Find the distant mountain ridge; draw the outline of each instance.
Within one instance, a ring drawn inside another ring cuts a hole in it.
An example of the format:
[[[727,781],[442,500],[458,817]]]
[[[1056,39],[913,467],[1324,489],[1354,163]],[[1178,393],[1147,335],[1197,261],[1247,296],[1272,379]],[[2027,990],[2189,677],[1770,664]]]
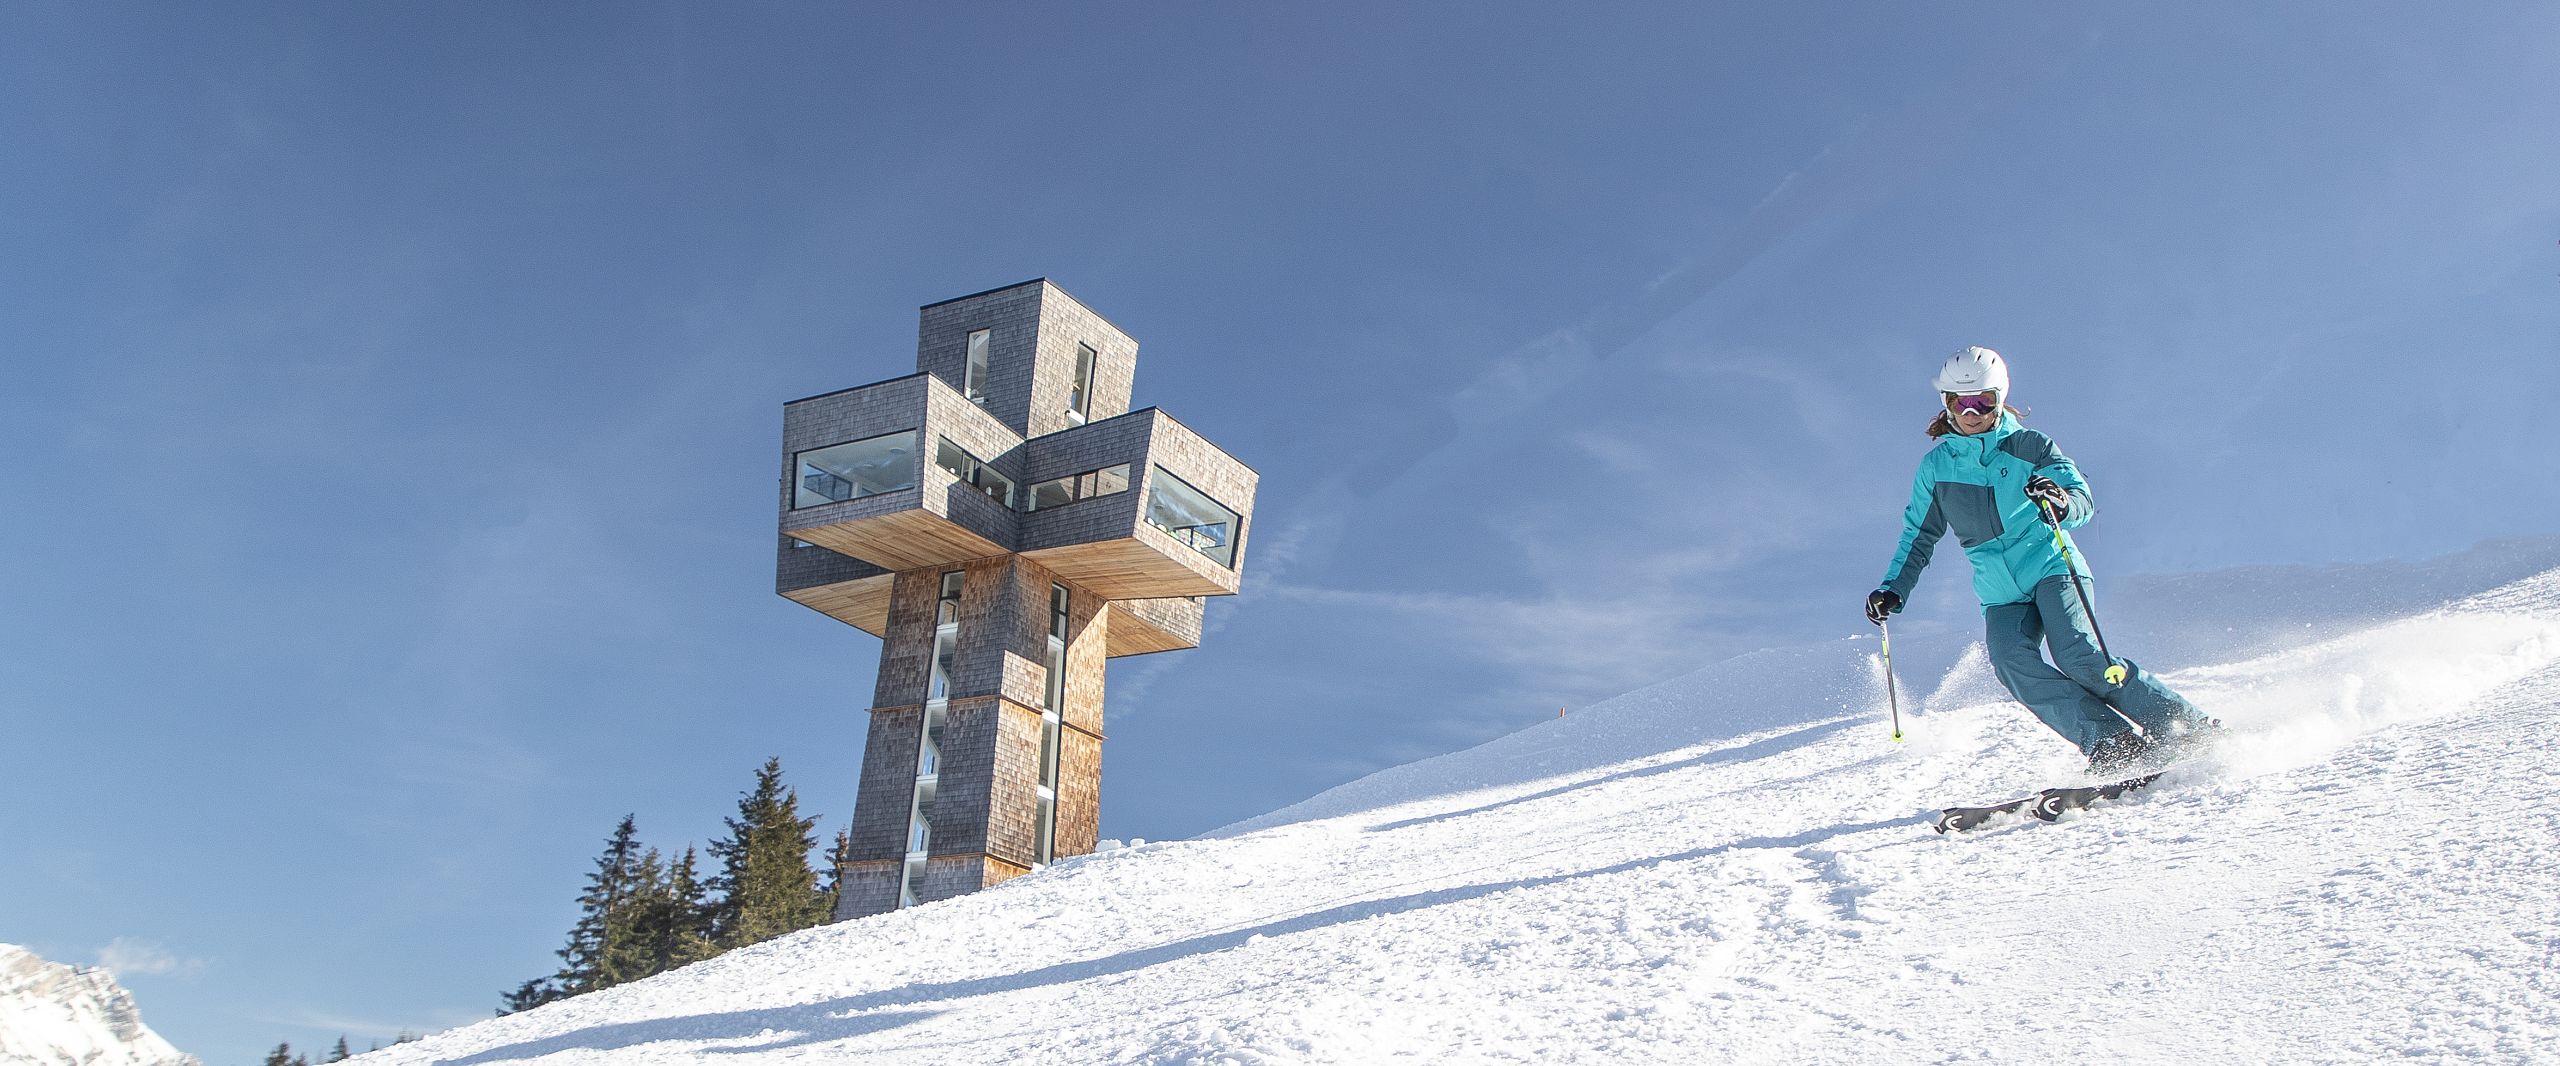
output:
[[[107,970],[77,967],[48,961],[19,946],[0,943],[0,1066],[200,1066],[199,1060],[176,1049],[143,1023],[132,997]]]

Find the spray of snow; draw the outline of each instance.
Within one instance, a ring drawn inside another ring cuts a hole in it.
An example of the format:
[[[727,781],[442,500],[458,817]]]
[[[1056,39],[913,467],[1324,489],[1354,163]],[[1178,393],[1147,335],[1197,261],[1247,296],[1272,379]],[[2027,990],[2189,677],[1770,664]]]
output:
[[[2239,663],[2184,672],[2172,678],[2175,686],[2234,726],[2240,733],[2216,752],[2223,771],[2230,776],[2248,776],[2297,768],[2327,759],[2355,739],[2387,726],[2431,720],[2474,705],[2480,698],[2560,658],[2560,619],[2535,614],[2446,611]]]

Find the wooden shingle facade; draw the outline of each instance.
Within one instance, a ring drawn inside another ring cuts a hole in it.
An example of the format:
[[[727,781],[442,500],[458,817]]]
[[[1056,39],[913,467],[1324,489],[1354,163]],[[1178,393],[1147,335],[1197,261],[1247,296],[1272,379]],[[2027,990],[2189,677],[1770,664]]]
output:
[[[1105,659],[1197,647],[1206,598],[1238,591],[1257,475],[1161,410],[1129,408],[1138,343],[1044,278],[922,307],[916,374],[786,403],[777,574],[779,594],[882,639],[840,921],[976,890],[1094,848],[1098,838]]]

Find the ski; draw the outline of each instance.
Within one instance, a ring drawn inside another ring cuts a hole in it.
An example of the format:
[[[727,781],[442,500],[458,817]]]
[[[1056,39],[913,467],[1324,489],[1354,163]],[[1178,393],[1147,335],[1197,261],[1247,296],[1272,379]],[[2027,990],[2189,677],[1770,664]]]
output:
[[[1967,831],[1979,827],[1999,815],[2026,813],[2044,821],[2056,821],[2064,811],[2085,809],[2098,802],[2111,800],[2155,782],[2162,774],[2157,772],[2105,785],[2045,789],[2034,795],[1991,806],[1946,808],[1934,824],[1938,833]]]

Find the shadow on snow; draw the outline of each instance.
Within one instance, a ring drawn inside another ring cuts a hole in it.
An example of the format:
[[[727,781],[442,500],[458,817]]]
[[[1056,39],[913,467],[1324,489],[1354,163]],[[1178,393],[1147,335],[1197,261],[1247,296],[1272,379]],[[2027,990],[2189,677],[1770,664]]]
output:
[[[1864,716],[1851,716],[1811,725],[1744,744],[1687,759],[1605,775],[1467,809],[1385,822],[1369,828],[1373,833],[1444,821],[1542,800],[1591,787],[1706,766],[1748,761],[1815,742],[1865,720]]]
[[[951,982],[924,983],[808,1004],[610,1024],[498,1047],[446,1061],[446,1066],[471,1066],[534,1057],[572,1049],[614,1050],[663,1041],[748,1040],[771,1033],[785,1038],[740,1046],[701,1049],[703,1053],[753,1052],[838,1041],[934,1018],[941,1011],[883,1009],[997,994],[1114,976],[1237,948],[1258,937],[1277,937],[1472,900],[1520,889],[1533,889],[1577,880],[1622,874],[1747,850],[1806,847],[1833,838],[1912,822],[1907,817],[1822,827],[1788,837],[1756,837],[1570,873],[1417,892],[1390,898],[1355,902],[1242,928],[1208,933],[1165,944],[1006,975]]]

